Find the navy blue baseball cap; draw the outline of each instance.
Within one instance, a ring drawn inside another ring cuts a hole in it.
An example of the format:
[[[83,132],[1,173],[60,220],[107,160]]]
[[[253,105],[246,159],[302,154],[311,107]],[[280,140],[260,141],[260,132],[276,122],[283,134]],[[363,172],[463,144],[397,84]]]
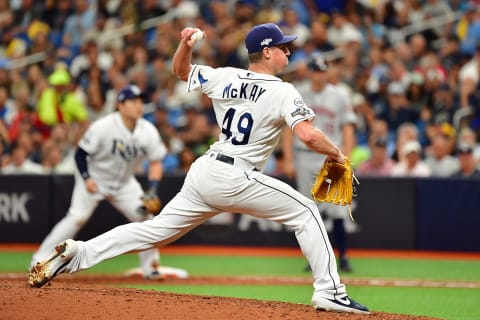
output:
[[[249,55],[250,54],[262,51],[266,47],[270,47],[283,44],[289,43],[298,38],[294,35],[285,36],[281,30],[276,24],[272,23],[264,23],[266,24],[261,24],[254,27],[249,31],[245,39],[245,44]]]
[[[143,94],[138,86],[134,85],[128,85],[123,88],[122,88],[118,94],[117,101],[119,102],[123,102],[130,99],[141,98],[143,97]]]

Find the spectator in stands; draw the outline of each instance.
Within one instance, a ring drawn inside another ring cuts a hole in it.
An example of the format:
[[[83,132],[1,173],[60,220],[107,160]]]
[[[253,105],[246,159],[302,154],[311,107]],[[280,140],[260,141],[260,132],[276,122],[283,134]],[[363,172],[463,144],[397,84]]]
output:
[[[109,113],[115,110],[118,92],[130,83],[124,74],[115,69],[111,69],[109,76],[111,86],[109,88],[104,94],[105,96],[105,100],[102,113]]]
[[[10,164],[10,154],[7,153],[6,146],[3,142],[0,142],[0,175],[2,172],[2,168],[6,166],[9,162]]]
[[[55,173],[55,170],[58,164],[61,162],[62,158],[60,147],[56,146],[52,140],[48,140],[43,143],[41,152],[42,154],[42,160],[41,164],[45,173]]]
[[[16,5],[12,1],[12,7],[15,17],[14,25],[21,31],[26,31],[29,25],[34,21],[37,14],[41,13],[42,9],[41,4],[35,1],[31,0],[18,1]]]
[[[472,59],[461,68],[459,72],[459,85],[460,103],[460,107],[465,110],[466,115],[474,112],[474,109],[480,102],[478,97],[475,97],[475,92],[478,91],[478,87],[480,75],[480,41],[477,45],[475,53]]]
[[[379,120],[376,119],[373,110],[368,102],[361,93],[355,92],[352,96],[352,106],[356,116],[355,131],[356,145],[352,150],[350,156],[352,166],[355,170],[362,163],[371,157],[371,152],[369,144],[370,136],[371,134],[373,137],[374,128]],[[386,128],[383,134],[375,134],[376,137],[384,135],[388,136],[388,131]]]
[[[331,17],[332,21],[327,29],[328,39],[336,48],[342,48],[348,44],[351,41],[363,42],[363,37],[359,30],[351,23],[348,21],[343,13],[337,10],[333,10]]]
[[[403,64],[410,70],[415,70],[418,66],[421,59],[428,51],[427,42],[424,36],[420,33],[416,33],[405,39],[396,43],[392,43],[390,46],[394,49],[395,55],[399,57],[399,62]]]
[[[393,136],[395,140],[395,147],[391,155],[392,159],[398,162],[404,159],[401,151],[404,145],[407,141],[414,140],[419,141],[419,131],[417,127],[414,123],[408,122],[403,124],[398,128]]]
[[[13,119],[15,115],[16,111],[15,105],[10,97],[8,88],[5,86],[0,86],[0,121],[2,121],[8,125],[10,124]]]
[[[334,50],[335,46],[328,40],[328,36],[327,27],[324,22],[317,18],[311,22],[310,31],[311,29],[311,40],[315,49],[316,50],[322,52],[328,52]]]
[[[473,156],[475,160],[477,167],[479,167],[480,169],[480,145],[477,140],[477,135],[475,131],[469,127],[463,127],[459,132],[456,143],[457,145],[464,144],[469,144],[473,146]]]
[[[167,12],[159,2],[160,1],[152,0],[144,0],[139,3],[138,17],[139,21],[143,21],[149,19],[164,15]]]
[[[60,45],[63,34],[63,31],[66,21],[73,12],[73,3],[69,0],[59,0],[55,1],[44,1],[45,7],[43,13],[41,16],[41,20],[47,23],[51,29],[50,37],[54,45]]]
[[[40,64],[33,64],[28,67],[26,76],[26,80],[29,88],[31,92],[30,95],[30,101],[34,106],[34,102],[38,101],[41,93],[49,86],[48,81],[46,77],[43,73]]]
[[[283,19],[278,23],[279,26],[285,34],[294,34],[298,37],[296,41],[295,46],[300,47],[304,45],[308,38],[310,38],[310,29],[304,24],[300,20],[297,12],[293,6],[289,5],[285,5],[282,11],[283,15]]]
[[[435,123],[437,122],[432,122],[428,124],[427,129],[425,129],[429,143],[433,141],[437,135],[442,135],[445,139],[448,146],[448,154],[455,154],[456,142],[456,136],[457,134],[455,129],[452,125],[447,122],[443,122]]]
[[[3,120],[0,119],[0,144],[5,145],[9,145],[10,143],[10,139],[8,129],[8,127]]]
[[[429,108],[431,112],[431,121],[437,123],[441,123],[445,122],[451,124],[453,123],[455,112],[459,109],[459,105],[456,103],[454,93],[446,81],[440,84],[438,89],[433,92],[432,100]]]
[[[388,138],[386,136],[382,136],[378,137],[372,136],[370,144],[371,155],[369,159],[360,164],[358,168],[354,172],[359,176],[391,176],[395,162],[389,157],[387,149]]]
[[[235,22],[238,26],[246,23],[250,23],[251,19],[255,16],[256,11],[258,10],[259,4],[257,0],[238,0],[234,2],[232,10],[233,10],[233,17]]]
[[[407,99],[409,100],[413,109],[420,114],[425,110],[428,103],[428,97],[425,93],[424,81],[424,77],[422,73],[417,71],[415,71],[410,73],[410,80],[406,92]]]
[[[124,47],[124,42],[123,37],[120,37],[115,29],[120,27],[120,19],[117,17],[109,17],[107,13],[98,11],[95,26],[86,34],[83,36],[87,39],[96,39],[100,49],[107,51],[114,50],[122,50]],[[151,13],[155,14],[154,12]]]
[[[444,16],[451,13],[451,9],[448,3],[450,1],[434,0],[425,0],[424,3],[422,10],[424,18],[428,19],[440,16]]]
[[[355,129],[356,131],[356,136],[357,144],[362,145],[368,145],[368,135],[373,123],[376,119],[372,108],[369,102],[365,98],[362,94],[356,92],[352,94],[352,105],[357,118]]]
[[[45,143],[49,142],[49,143],[54,145],[59,148],[62,158],[70,152],[76,149],[76,143],[74,135],[77,134],[77,130],[71,130],[74,129],[65,124],[57,124],[52,130],[49,139],[44,142]]]
[[[170,122],[169,115],[169,111],[166,106],[158,102],[156,108],[152,115],[151,119],[149,119],[156,127],[158,130],[162,139],[165,143],[167,147],[167,154],[163,160],[163,165],[165,172],[169,171],[170,172],[176,171],[179,166],[179,155],[181,151],[186,147],[183,142],[178,136],[176,130]]]
[[[94,7],[94,3],[87,0],[75,0],[73,5],[74,11],[65,21],[64,30],[63,30],[65,34],[69,34],[72,38],[72,45],[75,47],[80,47],[84,41],[83,37],[87,32],[95,27],[96,15]]]
[[[49,34],[50,30],[49,26],[45,23],[38,20],[35,20],[29,27],[27,31],[30,43],[26,54],[32,54],[46,52],[54,52],[54,47],[52,43],[49,38]]]
[[[431,175],[431,170],[425,163],[422,159],[422,148],[420,144],[417,140],[411,140],[406,142],[403,146],[401,150],[402,156],[403,154],[403,159],[395,164],[392,170],[392,176],[397,177],[426,177]]]
[[[209,125],[209,121],[206,115],[200,112],[196,107],[188,105],[184,107],[184,122],[182,126],[178,128],[177,133],[178,136],[183,142],[187,147],[191,148],[196,155],[200,155],[207,150],[210,143],[211,133],[211,126]]]
[[[450,177],[455,178],[480,178],[480,171],[477,169],[473,155],[473,151],[474,145],[466,143],[462,143],[458,145],[457,153],[459,161],[460,169]]]
[[[426,157],[425,162],[431,171],[431,175],[437,177],[447,177],[451,175],[459,169],[458,159],[451,155],[450,154],[450,147],[448,137],[441,135],[436,135],[432,142],[431,150],[431,154]]]
[[[40,151],[42,139],[38,139],[36,135],[34,130],[27,131],[21,131],[13,147],[20,146],[26,153],[26,157],[35,162],[38,163],[40,162]]]
[[[200,105],[200,96],[192,95],[185,96],[185,84],[170,76],[169,67],[177,39],[173,31],[187,25],[195,25],[206,31],[207,39],[195,47],[194,58],[209,64],[243,64],[246,58],[240,41],[253,21],[277,22],[285,28],[300,28],[311,34],[302,46],[296,47],[291,57],[291,66],[301,66],[301,60],[315,52],[329,52],[340,72],[340,80],[347,81],[353,92],[361,93],[372,107],[374,118],[382,118],[390,112],[390,121],[400,113],[388,109],[393,98],[387,93],[390,83],[403,83],[409,107],[421,115],[421,121],[415,123],[418,127],[418,140],[424,146],[430,143],[439,122],[446,122],[457,130],[466,127],[476,128],[480,112],[480,69],[479,10],[478,2],[432,0],[382,1],[374,6],[372,1],[261,1],[257,0],[235,1],[119,1],[101,1],[97,4],[89,0],[23,1],[0,1],[0,50],[5,57],[0,58],[0,87],[6,88],[9,99],[16,99],[22,80],[27,82],[33,102],[40,101],[40,96],[49,86],[46,76],[53,72],[55,63],[59,61],[66,63],[72,73],[73,83],[82,85],[82,90],[76,89],[85,105],[100,107],[101,90],[106,97],[102,112],[95,112],[94,117],[111,112],[117,78],[122,87],[128,82],[145,82],[152,88],[149,94],[154,101],[164,103],[168,108],[170,119],[174,109],[181,113],[182,105]],[[450,13],[452,9],[465,11],[458,23],[445,25],[405,35],[396,29],[407,26],[413,29],[428,19]],[[48,49],[45,60],[23,67],[10,58]],[[92,84],[91,69],[95,64],[101,69],[102,85]],[[163,15],[159,25],[143,30],[143,20]],[[132,33],[125,35],[115,29],[132,23],[140,27]],[[20,121],[21,130],[34,131],[27,117]],[[398,133],[392,129],[387,148],[389,153]],[[343,59],[338,59],[339,49],[347,50]],[[7,121],[8,129],[20,127]],[[148,56],[132,53],[148,50]],[[44,126],[49,129],[58,122]],[[359,40],[363,46],[358,53]],[[365,132],[364,146],[369,134]],[[283,76],[296,76],[297,72]],[[418,79],[410,77],[414,72]]]
[[[62,123],[68,123],[77,122],[86,123],[88,119],[88,114],[85,106],[71,89],[71,79],[69,74],[64,68],[59,68],[52,73],[48,79],[50,86],[42,92],[37,105],[37,110],[39,121],[43,126],[43,132],[45,137],[49,136],[51,128],[57,124]]]
[[[114,60],[110,53],[100,50],[100,49],[97,43],[94,39],[89,39],[91,40],[86,41],[82,46],[81,54],[77,55],[72,61],[70,68],[70,72],[73,78],[85,89],[87,84],[83,82],[88,82],[88,74],[90,69],[95,66],[99,68],[101,73],[100,80],[104,80],[105,75],[104,74],[112,65]],[[106,87],[106,85],[102,83],[102,86]]]
[[[114,111],[110,109],[105,108],[106,106],[105,90],[103,90],[99,83],[95,81],[91,81],[88,85],[86,89],[87,103],[86,108],[87,106],[88,117],[90,121],[94,121]]]
[[[49,139],[43,143],[41,152],[42,154],[42,159],[41,164],[43,168],[43,174],[74,174],[75,170],[75,166],[72,160],[72,163],[64,158],[64,154],[62,150],[62,147],[58,145],[54,139]]]
[[[380,94],[381,86],[386,84],[388,79],[389,72],[389,67],[385,62],[383,58],[382,49],[380,46],[375,46],[370,49],[368,56],[369,68],[367,86],[366,84],[367,93],[371,95],[375,95]],[[375,113],[378,113],[382,110],[379,110]]]
[[[221,35],[219,41],[218,48],[215,53],[215,59],[219,65],[230,65],[233,67],[243,67],[243,61],[237,50],[238,44],[238,39],[227,33]]]
[[[408,100],[406,96],[406,89],[405,85],[398,81],[396,82],[391,82],[388,86],[387,105],[387,109],[378,116],[387,122],[390,130],[393,132],[397,130],[403,123],[416,123],[419,118],[419,114],[413,108]]]
[[[460,40],[456,34],[452,34],[445,38],[446,42],[440,50],[439,55],[441,60],[441,64],[448,70],[450,70],[457,67],[458,63],[462,61],[463,57],[460,51]]]
[[[455,30],[456,34],[461,40],[460,49],[462,54],[470,56],[475,54],[476,47],[480,41],[480,15],[479,17],[480,8],[479,4],[474,1],[467,1],[465,9],[464,14],[458,22]]]
[[[4,166],[1,171],[2,174],[39,174],[43,173],[43,167],[40,165],[28,159],[28,153],[24,148],[20,146],[16,146],[12,152],[11,159],[10,163]]]
[[[10,124],[8,129],[9,133],[10,140],[12,143],[16,142],[21,132],[26,131],[34,130],[35,129],[33,125],[36,117],[35,111],[35,107],[32,102],[31,97],[31,92],[27,86],[18,89],[14,102],[15,108],[17,111]]]

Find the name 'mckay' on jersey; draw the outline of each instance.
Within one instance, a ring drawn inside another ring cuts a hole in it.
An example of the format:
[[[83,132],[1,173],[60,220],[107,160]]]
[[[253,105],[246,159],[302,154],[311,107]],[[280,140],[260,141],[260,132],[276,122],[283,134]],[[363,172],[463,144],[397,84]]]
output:
[[[251,84],[242,82],[239,87],[234,87],[232,83],[231,83],[224,87],[222,98],[236,98],[249,100],[257,103],[258,99],[268,90],[263,88],[256,84]]]

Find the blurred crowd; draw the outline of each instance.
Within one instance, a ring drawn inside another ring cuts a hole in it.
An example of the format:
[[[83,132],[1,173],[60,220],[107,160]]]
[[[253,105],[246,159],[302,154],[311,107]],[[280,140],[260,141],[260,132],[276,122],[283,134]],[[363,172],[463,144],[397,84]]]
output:
[[[91,122],[115,110],[117,91],[128,83],[136,83],[145,92],[145,117],[156,125],[169,150],[163,165],[167,173],[182,172],[217,139],[219,132],[210,100],[202,94],[185,94],[185,83],[173,77],[170,66],[182,27],[197,26],[206,32],[206,40],[195,44],[194,63],[248,68],[244,36],[253,25],[266,22],[276,22],[286,34],[296,34],[289,66],[282,78],[300,86],[310,77],[305,63],[311,55],[322,54],[329,62],[329,81],[345,90],[357,115],[356,137],[357,145],[350,157],[358,175],[409,176],[479,176],[480,150],[478,139],[480,132],[480,1],[414,0],[292,0],[288,1],[244,0],[183,1],[179,0],[45,0],[0,0],[0,173],[72,173],[75,169],[73,154],[77,142]],[[282,176],[282,150],[276,151],[265,172]],[[137,169],[140,175],[147,170],[144,166]]]

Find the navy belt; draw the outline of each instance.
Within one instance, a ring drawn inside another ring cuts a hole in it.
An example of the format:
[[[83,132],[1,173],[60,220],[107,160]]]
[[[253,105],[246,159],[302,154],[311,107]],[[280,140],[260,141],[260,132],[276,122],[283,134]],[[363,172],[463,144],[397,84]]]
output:
[[[234,158],[220,153],[217,153],[215,159],[231,165],[234,165]]]
[[[214,153],[209,156],[213,158],[216,160],[226,163],[230,165],[234,165],[235,161],[235,159],[234,158],[224,154],[220,153],[217,152],[216,154]],[[251,168],[255,171],[260,171],[256,168]]]

